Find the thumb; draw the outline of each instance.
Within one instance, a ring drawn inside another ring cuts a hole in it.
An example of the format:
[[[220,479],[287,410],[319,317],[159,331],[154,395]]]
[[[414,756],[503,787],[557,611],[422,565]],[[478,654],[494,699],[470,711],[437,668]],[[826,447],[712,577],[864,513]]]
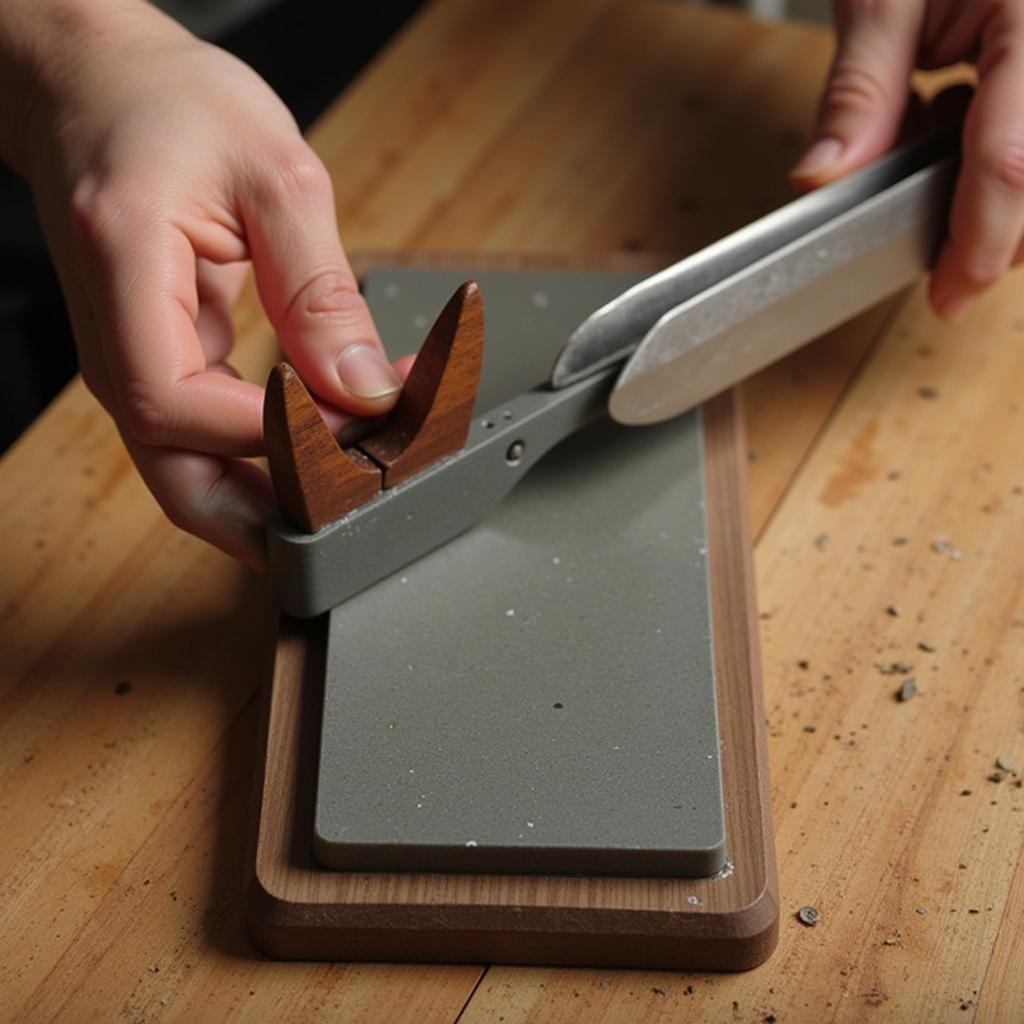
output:
[[[386,355],[364,299],[360,293],[338,237],[331,181],[326,169],[303,143],[285,165],[273,169],[244,202],[244,217],[256,281],[265,310],[277,332],[281,345],[300,376],[321,399],[354,414],[369,416],[384,414],[395,404],[402,384]]]
[[[836,0],[838,47],[820,106],[814,141],[790,174],[797,187],[814,188],[866,164],[888,150],[896,140],[909,95],[909,80],[915,64],[923,17],[923,0]]]

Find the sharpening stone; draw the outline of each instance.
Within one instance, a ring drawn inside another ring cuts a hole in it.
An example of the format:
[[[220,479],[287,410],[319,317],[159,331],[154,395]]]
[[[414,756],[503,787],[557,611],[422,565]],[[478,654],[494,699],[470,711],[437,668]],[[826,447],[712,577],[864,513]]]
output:
[[[315,820],[314,853],[324,867],[353,870],[528,872],[699,877],[724,868],[726,856],[707,563],[702,431],[699,411],[654,428],[622,428],[605,419],[564,442],[543,460],[484,523],[331,611]],[[373,271],[364,284],[371,310],[392,355],[414,351],[456,285],[470,275],[479,280],[487,307],[487,341],[478,413],[546,379],[560,346],[585,315],[637,279],[637,274],[398,270]]]

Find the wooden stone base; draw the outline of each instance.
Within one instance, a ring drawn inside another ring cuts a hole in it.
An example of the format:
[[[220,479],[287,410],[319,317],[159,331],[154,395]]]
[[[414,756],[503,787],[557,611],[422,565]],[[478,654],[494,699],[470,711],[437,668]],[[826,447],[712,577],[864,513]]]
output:
[[[763,962],[776,944],[778,919],[777,882],[772,837],[750,544],[747,523],[744,432],[735,392],[705,405],[709,550],[729,869],[713,879],[341,872],[323,870],[312,859],[314,791],[324,670],[323,621],[281,620],[267,717],[266,756],[257,788],[255,868],[247,916],[253,937],[266,952],[283,958],[458,962],[741,970]]]

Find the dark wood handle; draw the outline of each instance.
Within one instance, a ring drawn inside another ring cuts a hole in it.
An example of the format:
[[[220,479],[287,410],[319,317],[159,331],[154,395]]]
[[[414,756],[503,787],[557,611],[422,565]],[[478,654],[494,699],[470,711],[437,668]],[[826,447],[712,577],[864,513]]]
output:
[[[469,281],[459,287],[433,325],[407,379],[398,403],[381,428],[359,443],[358,447],[341,450],[297,373],[286,362],[274,367],[268,380],[264,408],[264,428],[270,472],[281,511],[294,525],[311,534],[365,503],[384,488],[388,488],[463,447],[470,428],[481,372],[484,334],[483,301],[477,282]]]

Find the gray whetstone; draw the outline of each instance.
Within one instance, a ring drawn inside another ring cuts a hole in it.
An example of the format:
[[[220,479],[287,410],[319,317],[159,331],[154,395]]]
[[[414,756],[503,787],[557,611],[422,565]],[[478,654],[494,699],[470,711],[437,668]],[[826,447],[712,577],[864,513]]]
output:
[[[700,876],[719,872],[726,860],[708,592],[701,425],[698,413],[659,427],[637,430],[601,422],[563,444],[540,463],[487,522],[331,611],[315,828],[316,859],[330,868]],[[547,375],[559,345],[585,313],[630,282],[629,275],[576,276],[506,273],[478,274],[487,307],[486,397],[477,408],[488,409]],[[404,269],[370,274],[366,294],[391,352],[416,349],[430,320],[465,274]]]

